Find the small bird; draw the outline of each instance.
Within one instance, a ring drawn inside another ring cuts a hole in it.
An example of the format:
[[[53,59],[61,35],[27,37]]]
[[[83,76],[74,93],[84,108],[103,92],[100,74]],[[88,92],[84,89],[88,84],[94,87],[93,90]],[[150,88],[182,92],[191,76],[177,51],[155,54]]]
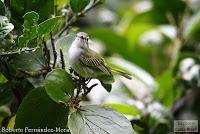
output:
[[[70,66],[77,74],[84,78],[96,78],[100,80],[101,84],[105,87],[105,86],[109,86],[110,89],[111,87],[110,83],[114,82],[112,72],[114,72],[118,74],[127,78],[127,79],[131,79],[131,76],[128,74],[119,70],[108,67],[105,63],[103,58],[96,52],[89,48],[89,44],[88,43],[89,37],[86,33],[82,32],[78,32],[75,39],[72,43],[69,49],[68,54],[68,58]]]

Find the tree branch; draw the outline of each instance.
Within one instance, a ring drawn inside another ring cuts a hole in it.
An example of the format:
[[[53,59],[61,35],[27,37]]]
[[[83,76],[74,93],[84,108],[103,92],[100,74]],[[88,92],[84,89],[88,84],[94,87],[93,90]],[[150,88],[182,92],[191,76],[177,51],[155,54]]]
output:
[[[44,56],[47,63],[47,67],[50,68],[50,52],[48,48],[44,38],[43,37],[43,42],[44,46],[43,50],[44,54],[43,56]]]
[[[92,9],[102,3],[100,1],[96,1],[93,5],[82,12],[74,15],[70,18],[72,19],[69,19],[68,23],[63,27],[63,30],[62,28],[59,34],[58,32],[58,37],[60,37],[73,23],[77,21],[76,20],[80,17],[86,16],[85,15],[86,13]]]
[[[62,69],[65,69],[65,65],[63,53],[61,49],[60,48],[60,53],[61,61]]]
[[[57,52],[56,52],[54,39],[52,33],[52,31],[50,34],[51,38],[51,42],[53,53],[54,58],[53,67],[51,68],[55,69],[57,58]]]

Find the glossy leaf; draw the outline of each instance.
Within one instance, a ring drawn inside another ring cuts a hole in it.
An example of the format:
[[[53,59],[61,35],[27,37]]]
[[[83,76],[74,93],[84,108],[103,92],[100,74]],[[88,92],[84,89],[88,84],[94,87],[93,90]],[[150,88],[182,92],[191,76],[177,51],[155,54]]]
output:
[[[70,0],[70,4],[71,8],[73,11],[73,12],[77,13],[83,11],[85,8],[90,2],[90,0]]]
[[[131,123],[122,115],[110,108],[101,106],[92,105],[90,106],[86,106],[82,107],[82,110],[78,111],[71,112],[68,119],[68,126],[71,132],[71,134],[86,134],[90,133],[97,134],[119,134],[123,133],[128,134],[133,134],[134,132],[132,128]]]
[[[39,35],[43,35],[48,34],[52,31],[59,26],[59,24],[63,21],[63,17],[59,16],[55,16],[57,17],[51,18],[39,24],[38,33]]]
[[[54,100],[55,102],[59,102],[61,101],[65,102],[69,100],[71,95],[72,95],[74,90],[73,85],[73,84],[72,80],[70,76],[65,70],[60,69],[56,69],[46,75],[45,82],[45,87],[46,91],[50,98]]]
[[[44,77],[43,76],[38,74],[38,76],[32,77],[27,78],[27,79],[34,87],[35,88],[41,87],[44,86]],[[41,73],[39,70],[38,73]]]
[[[0,14],[0,39],[3,38],[14,29],[14,25],[11,23],[9,23],[8,18],[4,16],[1,16]]]
[[[42,49],[37,49],[37,50],[33,52],[25,53],[17,54],[14,58],[13,64],[16,68],[16,69],[24,71],[32,72],[36,72],[42,70],[45,66],[45,60],[42,54]]]
[[[18,109],[16,116],[15,124],[15,128],[23,128],[27,127],[32,128],[53,128],[57,127],[66,128],[67,121],[68,109],[64,108],[63,106],[56,103],[50,99],[46,93],[44,88],[40,87],[42,88],[36,88],[29,92],[23,100]]]

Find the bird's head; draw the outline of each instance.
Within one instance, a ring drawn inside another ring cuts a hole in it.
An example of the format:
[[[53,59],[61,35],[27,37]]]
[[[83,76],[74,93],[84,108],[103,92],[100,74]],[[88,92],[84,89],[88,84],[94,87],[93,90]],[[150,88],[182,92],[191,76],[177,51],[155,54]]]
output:
[[[79,48],[84,49],[89,47],[88,43],[89,37],[86,33],[82,32],[78,32],[76,35],[76,37],[73,43],[74,46]]]
[[[89,38],[89,37],[86,33],[82,32],[78,32],[76,36],[78,38],[81,40],[86,41],[84,42],[88,42]]]

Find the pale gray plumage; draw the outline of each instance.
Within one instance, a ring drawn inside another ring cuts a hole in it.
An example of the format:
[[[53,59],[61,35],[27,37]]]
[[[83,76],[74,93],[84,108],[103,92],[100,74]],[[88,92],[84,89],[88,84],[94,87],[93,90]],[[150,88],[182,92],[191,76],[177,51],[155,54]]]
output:
[[[76,37],[69,49],[68,55],[69,59],[69,63],[71,67],[76,73],[85,78],[97,78],[102,75],[105,75],[112,76],[111,70],[129,79],[131,79],[131,78],[128,74],[121,71],[115,69],[111,69],[105,65],[103,58],[97,53],[89,48],[88,44],[88,40],[89,38],[87,34],[83,32],[79,32]]]

